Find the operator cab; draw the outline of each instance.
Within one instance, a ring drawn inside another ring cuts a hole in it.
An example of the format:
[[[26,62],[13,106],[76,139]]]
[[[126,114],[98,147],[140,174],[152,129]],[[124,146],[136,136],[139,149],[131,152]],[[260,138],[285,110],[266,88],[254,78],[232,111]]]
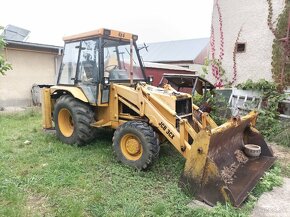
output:
[[[145,81],[145,73],[136,43],[138,36],[128,33],[113,30],[103,29],[70,36],[64,38],[65,43],[63,59],[58,78],[57,85],[73,86],[77,86],[82,89],[91,104],[97,105],[98,104],[107,103],[109,99],[109,88],[110,82],[119,83],[128,83],[128,85],[141,81]]]

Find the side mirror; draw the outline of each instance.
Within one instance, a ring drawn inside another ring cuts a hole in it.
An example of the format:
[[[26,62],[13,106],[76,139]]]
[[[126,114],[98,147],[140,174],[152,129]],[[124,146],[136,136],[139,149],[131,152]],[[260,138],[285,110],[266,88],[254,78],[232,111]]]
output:
[[[148,48],[149,46],[145,44],[145,41],[144,43],[144,47],[147,52],[148,52]]]
[[[145,49],[148,53],[148,48],[149,46],[144,43],[142,47],[138,47],[138,51],[139,51],[145,48]]]

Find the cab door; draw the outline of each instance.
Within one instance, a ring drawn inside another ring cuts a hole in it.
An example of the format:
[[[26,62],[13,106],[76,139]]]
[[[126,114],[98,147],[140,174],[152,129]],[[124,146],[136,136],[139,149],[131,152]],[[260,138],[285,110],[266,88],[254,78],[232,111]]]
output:
[[[61,66],[60,71],[57,82],[58,85],[69,85],[74,86],[75,84],[76,76],[76,72],[79,54],[80,41],[77,42],[73,42],[67,43],[65,44],[64,53]]]
[[[98,94],[98,86],[100,82],[99,73],[99,38],[95,39],[85,40],[81,41],[81,46],[80,46],[78,63],[77,68],[77,86],[79,86],[83,91],[91,104],[97,104]]]

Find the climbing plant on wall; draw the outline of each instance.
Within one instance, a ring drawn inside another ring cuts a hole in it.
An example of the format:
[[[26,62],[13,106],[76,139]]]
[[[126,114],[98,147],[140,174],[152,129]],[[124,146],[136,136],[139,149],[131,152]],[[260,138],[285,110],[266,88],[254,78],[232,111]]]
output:
[[[238,33],[237,37],[235,41],[233,53],[233,74],[232,79],[229,83],[230,87],[231,86],[236,82],[237,78],[237,63],[236,59],[237,51],[237,46],[241,35],[242,29],[242,27],[241,27]]]
[[[284,68],[285,58],[286,53],[285,48],[285,44],[284,46],[283,41],[279,40],[286,37],[288,24],[288,15],[290,7],[290,0],[286,0],[285,3],[285,7],[281,14],[278,17],[276,26],[275,28],[273,20],[273,15],[272,0],[267,0],[268,4],[268,20],[267,20],[269,28],[275,36],[272,47],[273,48],[272,53],[272,74],[274,81],[280,86],[280,90],[287,86],[290,86],[290,67],[289,65]]]
[[[233,58],[233,74],[232,78],[228,78],[222,64],[223,58],[224,60],[224,39],[223,22],[222,9],[219,0],[215,0],[214,4],[214,8],[216,8],[218,17],[218,26],[217,31],[215,31],[213,23],[212,22],[211,29],[210,43],[211,51],[211,59],[205,61],[205,66],[211,65],[211,70],[212,74],[216,80],[215,84],[214,84],[217,88],[224,87],[229,87],[233,85],[236,81],[237,79],[237,70],[236,51],[236,47],[240,37],[242,30],[242,26],[238,34],[234,45]],[[215,36],[218,35],[219,41],[219,50],[216,49],[216,45]],[[207,69],[203,70],[204,71],[206,75],[207,73]],[[219,52],[217,56],[216,51],[220,51]],[[213,17],[211,21],[214,21]]]
[[[215,32],[213,24],[211,26],[211,35],[210,39],[211,53],[211,62],[210,60],[211,70],[213,75],[216,80],[215,85],[215,86],[219,88],[224,86],[225,80],[225,72],[223,68],[222,67],[222,62],[224,55],[224,42],[223,25],[223,21],[221,9],[219,2],[219,0],[215,0],[214,6],[216,7],[218,13],[219,31],[219,53],[218,58],[216,58],[215,51],[216,51],[215,44]]]

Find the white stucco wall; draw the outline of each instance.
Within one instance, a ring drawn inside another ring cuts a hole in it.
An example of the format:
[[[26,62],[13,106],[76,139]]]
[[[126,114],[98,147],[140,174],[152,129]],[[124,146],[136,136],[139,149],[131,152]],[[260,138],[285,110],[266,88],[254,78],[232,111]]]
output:
[[[13,70],[8,71],[5,76],[0,76],[0,107],[15,106],[32,106],[31,89],[33,84],[55,84],[56,69],[58,64],[55,60],[56,54],[40,52],[21,50],[12,50],[8,48],[5,53],[6,58],[8,62],[12,64]]]
[[[218,0],[221,9],[224,38],[224,58],[222,62],[223,68],[225,69],[227,78],[231,81],[233,74],[233,53],[237,36],[241,27],[242,29],[239,42],[246,42],[246,51],[243,53],[237,53],[236,57],[237,67],[237,80],[235,84],[243,82],[249,79],[256,81],[263,78],[272,82],[271,64],[272,50],[272,44],[274,37],[267,24],[268,10],[268,5],[266,0]],[[213,23],[215,35],[215,58],[218,58],[220,49],[220,34],[219,27],[220,25],[217,7],[213,6]],[[273,21],[275,21],[284,8],[284,0],[272,0],[274,16],[273,17]],[[209,79],[213,81],[214,79],[210,71]],[[209,56],[211,59],[211,48]]]

